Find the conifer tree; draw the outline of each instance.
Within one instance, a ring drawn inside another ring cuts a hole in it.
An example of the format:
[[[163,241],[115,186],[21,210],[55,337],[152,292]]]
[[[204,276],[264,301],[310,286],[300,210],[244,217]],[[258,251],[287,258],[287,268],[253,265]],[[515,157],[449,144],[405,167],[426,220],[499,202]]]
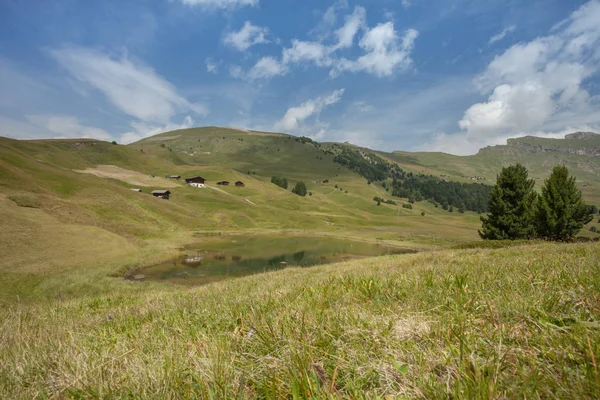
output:
[[[478,234],[484,239],[496,240],[513,239],[527,239],[535,236],[535,208],[538,194],[533,190],[535,181],[528,178],[528,171],[523,165],[519,164],[503,168],[497,178],[497,182],[492,190],[489,205],[490,214],[480,217],[483,225]]]
[[[306,186],[304,182],[298,182],[292,191],[292,192],[300,196],[306,196],[307,192],[307,190]]]
[[[538,235],[546,240],[567,241],[574,237],[586,223],[590,222],[593,217],[588,206],[582,201],[582,195],[580,190],[576,187],[575,178],[569,176],[568,169],[564,166],[556,166],[546,181],[538,204],[536,216]]]

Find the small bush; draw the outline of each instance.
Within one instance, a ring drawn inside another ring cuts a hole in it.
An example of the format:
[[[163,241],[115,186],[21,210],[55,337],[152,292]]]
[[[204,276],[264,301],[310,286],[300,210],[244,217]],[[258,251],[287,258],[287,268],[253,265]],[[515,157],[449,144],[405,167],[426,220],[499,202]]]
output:
[[[309,196],[312,196],[313,194],[313,192],[309,192]]]
[[[425,211],[421,212],[421,216],[425,216],[425,212],[423,212]]]
[[[589,229],[591,232],[596,233],[598,231],[596,226],[591,226]]]
[[[117,142],[113,140],[111,143],[111,144],[116,145],[117,145]]]
[[[275,176],[274,175],[271,179],[271,183],[272,183],[282,188],[287,189],[288,189],[288,182],[287,178],[283,178]]]
[[[408,209],[412,209],[413,208],[411,204],[404,204],[403,203],[402,208]]]

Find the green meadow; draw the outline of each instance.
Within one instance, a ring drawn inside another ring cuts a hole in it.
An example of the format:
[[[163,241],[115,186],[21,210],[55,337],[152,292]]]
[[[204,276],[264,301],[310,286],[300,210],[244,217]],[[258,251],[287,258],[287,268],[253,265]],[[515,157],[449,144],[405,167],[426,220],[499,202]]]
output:
[[[479,240],[480,216],[474,212],[448,212],[425,200],[403,209],[409,199],[393,198],[397,205],[375,202],[374,197],[391,200],[391,193],[338,163],[318,146],[287,135],[209,127],[163,133],[126,146],[86,139],[24,141],[0,139],[0,398],[565,398],[595,398],[600,388],[597,360],[600,356],[599,313],[599,243],[553,244],[540,242],[488,243]],[[436,153],[376,153],[409,172],[430,174],[459,182],[471,182],[471,176],[481,176],[491,186],[502,165],[523,161],[541,186],[553,164],[566,163],[590,204],[600,205],[597,160],[591,156],[557,152],[538,153],[520,145],[484,149],[469,158]],[[181,285],[175,280],[126,280],[125,275],[199,250],[230,250],[234,256],[268,260],[289,253],[285,266],[269,273],[257,268],[247,277],[229,277],[207,285]],[[281,242],[307,236],[318,258],[333,253],[328,243],[361,243],[364,247],[377,246],[402,254],[346,260],[305,268],[295,267],[293,255],[303,250]],[[192,188],[168,175],[201,176],[207,180],[207,188]],[[579,235],[588,240],[600,237],[598,216]],[[305,182],[309,194],[303,198],[290,192],[297,182]],[[288,190],[270,183],[272,175],[288,178]],[[170,201],[152,197],[151,190],[169,189]],[[243,255],[234,254],[236,239],[248,246]],[[215,185],[220,180],[244,182],[245,187]],[[541,143],[527,137],[525,145],[557,146],[557,142]],[[559,146],[577,147],[567,139]]]

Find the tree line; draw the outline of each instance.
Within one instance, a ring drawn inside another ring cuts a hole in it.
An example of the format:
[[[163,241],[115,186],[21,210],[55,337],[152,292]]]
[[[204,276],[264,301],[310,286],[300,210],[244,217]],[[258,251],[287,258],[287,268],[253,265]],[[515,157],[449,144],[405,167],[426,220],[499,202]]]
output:
[[[556,241],[569,241],[580,231],[583,226],[592,220],[594,211],[598,209],[593,206],[587,206],[582,199],[581,191],[576,186],[575,178],[570,176],[568,170],[565,166],[556,166],[545,182],[539,195],[534,189],[535,181],[528,178],[528,171],[522,164],[516,164],[502,169],[492,190],[489,205],[489,214],[481,217],[482,225],[479,235],[484,239],[492,240],[519,239],[530,239],[537,238]]]
[[[374,154],[359,150],[340,146],[334,146],[335,152],[334,162],[344,166],[367,179],[368,183],[382,181],[382,185],[386,190],[390,188],[388,179],[392,179],[391,192],[394,197],[408,198],[410,203],[428,200],[444,209],[449,211],[455,208],[463,212],[467,210],[481,213],[488,211],[488,204],[492,187],[481,183],[464,183],[445,181],[430,175],[407,173],[398,166]]]

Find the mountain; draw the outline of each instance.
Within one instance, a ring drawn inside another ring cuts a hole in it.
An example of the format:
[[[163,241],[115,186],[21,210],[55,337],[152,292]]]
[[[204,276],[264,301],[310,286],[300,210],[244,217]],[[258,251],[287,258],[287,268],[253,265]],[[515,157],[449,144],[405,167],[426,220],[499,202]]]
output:
[[[88,139],[66,139],[25,141],[0,138],[0,217],[4,223],[0,235],[0,281],[2,296],[82,293],[104,293],[116,284],[109,276],[117,276],[131,267],[150,264],[177,255],[180,246],[205,236],[239,231],[274,234],[306,233],[356,239],[412,248],[437,248],[478,239],[479,216],[465,204],[467,212],[449,212],[430,201],[416,201],[410,210],[407,198],[393,198],[392,193],[415,197],[416,190],[435,190],[437,181],[447,181],[438,187],[455,194],[448,199],[451,206],[458,193],[481,195],[491,185],[502,166],[517,162],[527,165],[540,184],[554,164],[565,163],[576,177],[588,201],[600,204],[597,149],[598,135],[579,133],[560,140],[525,138],[512,140],[506,145],[483,149],[475,156],[461,157],[440,153],[379,152],[346,144],[317,143],[309,139],[284,134],[248,131],[229,128],[207,127],[163,133],[126,146]],[[169,175],[200,176],[207,180],[207,189],[188,188],[182,181],[167,179]],[[305,182],[309,195],[301,198],[290,191],[298,181]],[[168,201],[154,198],[150,191],[167,188],[173,194]],[[290,185],[288,191],[271,183],[272,175],[287,178]],[[214,185],[221,180],[245,182],[245,188]],[[398,188],[391,187],[393,179],[423,185]],[[482,199],[472,198],[470,208]],[[593,235],[586,229],[582,234]]]
[[[402,167],[412,171],[435,175],[445,179],[467,182],[475,180],[489,184],[493,184],[497,174],[502,167],[517,163],[521,163],[529,169],[531,177],[535,178],[538,187],[542,185],[544,180],[555,165],[564,164],[577,179],[578,184],[588,202],[596,204],[600,203],[600,134],[588,132],[577,132],[568,135],[563,139],[548,139],[529,136],[513,139],[509,139],[506,145],[491,146],[481,149],[477,154],[470,156],[458,156],[442,153],[418,152],[404,152],[398,151],[384,155],[397,162]]]

